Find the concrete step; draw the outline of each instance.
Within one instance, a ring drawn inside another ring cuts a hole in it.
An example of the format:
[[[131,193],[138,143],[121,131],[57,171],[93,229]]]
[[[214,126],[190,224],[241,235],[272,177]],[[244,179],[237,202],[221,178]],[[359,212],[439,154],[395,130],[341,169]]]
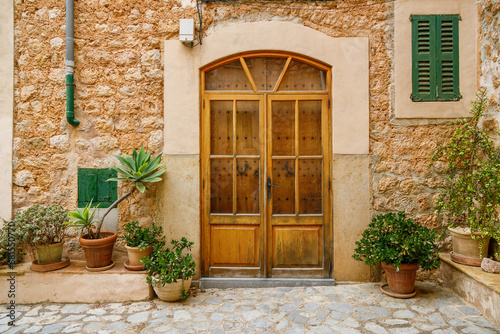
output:
[[[493,274],[484,272],[480,267],[475,267],[459,264],[451,261],[450,254],[443,253],[439,255],[441,260],[440,273],[442,278],[446,286],[450,288],[462,298],[473,306],[479,311],[489,320],[496,325],[500,327],[500,274]]]
[[[129,271],[123,266],[124,258],[114,258],[115,266],[110,270],[99,272],[90,272],[86,270],[86,262],[82,260],[70,260],[70,266],[55,271],[45,272],[35,272],[30,269],[31,263],[20,263],[12,270],[4,265],[0,271],[0,303],[9,303],[14,299],[16,304],[26,304],[50,302],[55,303],[96,303],[137,301],[148,300],[154,298],[154,293],[146,281],[147,274],[143,271]],[[14,295],[9,297],[8,291],[11,290],[11,282],[15,282]]]
[[[293,287],[316,286],[335,286],[335,280],[331,279],[312,279],[280,278],[206,278],[204,277],[199,279],[199,287],[205,289],[218,288],[216,289],[237,288],[259,288],[282,287]]]

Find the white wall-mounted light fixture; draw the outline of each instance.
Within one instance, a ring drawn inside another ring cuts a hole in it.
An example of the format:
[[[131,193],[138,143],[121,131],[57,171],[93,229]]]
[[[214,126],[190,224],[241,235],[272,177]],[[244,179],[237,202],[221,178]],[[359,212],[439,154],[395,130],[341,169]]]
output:
[[[188,43],[192,43],[194,40],[194,19],[180,19],[179,38],[180,41],[185,44]]]

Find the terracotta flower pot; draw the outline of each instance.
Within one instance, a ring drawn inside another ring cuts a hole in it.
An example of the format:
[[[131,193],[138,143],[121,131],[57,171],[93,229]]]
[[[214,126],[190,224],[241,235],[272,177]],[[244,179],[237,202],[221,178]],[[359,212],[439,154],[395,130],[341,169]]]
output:
[[[413,293],[415,289],[416,272],[419,268],[418,264],[401,264],[398,272],[396,267],[392,265],[382,262],[382,266],[385,272],[389,287],[394,293],[405,295]]]
[[[138,247],[130,247],[126,245],[125,246],[126,250],[127,248],[128,258],[128,264],[131,266],[139,266],[143,267],[143,263],[141,262],[141,258],[150,256],[152,249],[152,245],[150,245],[143,249],[142,250]]]
[[[163,286],[157,282],[157,279],[153,278],[153,282],[152,287],[159,299],[165,301],[172,302],[181,300],[181,292],[184,288],[186,291],[190,289],[192,278],[190,278],[187,280],[178,279],[177,282],[173,283],[166,284]]]
[[[489,242],[490,238],[482,238],[484,240],[482,252],[480,253],[479,243],[481,238],[479,238],[475,240],[471,238],[472,232],[466,232],[450,228],[447,228],[452,237],[453,253],[452,260],[459,263],[468,265],[477,266],[481,266],[481,260],[485,257],[487,257],[488,249]],[[480,237],[482,236],[482,232],[474,232],[473,235]]]
[[[46,245],[40,245],[36,246],[36,250],[37,262],[40,265],[46,265],[61,262],[63,249],[64,240],[58,243]]]
[[[101,236],[106,236],[106,238],[98,239],[87,239],[85,238],[87,235],[80,237],[79,241],[82,246],[83,247],[88,268],[99,268],[108,266],[112,264],[112,256],[113,248],[117,238],[117,234],[113,232],[101,232]]]

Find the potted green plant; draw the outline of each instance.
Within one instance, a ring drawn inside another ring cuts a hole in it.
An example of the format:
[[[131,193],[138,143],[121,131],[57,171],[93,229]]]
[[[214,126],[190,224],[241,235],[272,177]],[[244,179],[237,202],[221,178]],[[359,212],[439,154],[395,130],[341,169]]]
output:
[[[80,234],[79,241],[84,251],[85,257],[87,264],[87,270],[92,271],[101,271],[109,269],[115,265],[112,259],[113,248],[117,238],[116,232],[101,232],[100,238],[97,238],[96,233],[96,227],[97,221],[94,221],[94,217],[99,204],[91,212],[92,200],[82,209],[76,208],[75,211],[68,213],[73,220],[66,223],[69,227],[76,227]]]
[[[69,265],[69,259],[62,261],[62,256],[66,225],[68,214],[66,210],[60,206],[55,205],[47,206],[43,206],[36,204],[23,211],[15,213],[13,221],[15,228],[15,233],[19,246],[25,247],[28,252],[36,259],[32,264],[32,269],[36,271],[45,271],[59,269]]]
[[[176,240],[171,240],[172,250],[168,248],[164,250],[158,245],[154,245],[152,253],[150,257],[144,259],[144,266],[148,274],[147,281],[153,288],[158,297],[162,300],[167,301],[177,301],[188,297],[192,278],[196,273],[194,261],[191,254],[182,254],[186,250],[190,251],[194,242],[189,242],[184,236],[180,241]]]
[[[363,261],[369,265],[376,265],[380,262],[385,272],[389,287],[392,292],[388,292],[381,287],[382,291],[395,297],[407,298],[415,295],[415,286],[416,272],[420,266],[423,270],[436,269],[439,265],[439,248],[436,242],[438,236],[436,231],[419,225],[412,218],[407,218],[404,212],[380,214],[375,217],[364,231],[360,240],[356,242],[353,258],[359,261]]]
[[[100,232],[105,218],[111,210],[137,190],[143,193],[146,191],[152,195],[145,183],[154,183],[162,180],[160,177],[166,170],[161,162],[161,153],[151,160],[151,152],[146,153],[143,146],[138,153],[134,148],[132,156],[125,154],[121,156],[114,155],[119,160],[120,164],[110,167],[116,171],[119,177],[109,179],[106,181],[124,181],[132,184],[132,188],[109,206],[95,227],[92,219],[89,221],[82,221],[82,224],[88,224],[88,227],[84,228],[88,233],[84,234],[80,237],[80,242],[84,249],[87,262],[87,269],[94,271],[106,270],[112,268],[114,264],[111,259],[113,247],[117,237],[116,233],[112,232]],[[85,207],[88,211],[89,206]]]
[[[500,149],[496,147],[488,132],[492,131],[498,136],[500,132],[481,127],[481,120],[485,114],[488,101],[486,94],[483,90],[477,94],[477,98],[472,104],[471,117],[459,119],[456,123],[456,130],[444,145],[439,143],[432,157],[432,164],[441,161],[447,164],[445,172],[447,177],[437,204],[437,213],[447,215],[449,223],[449,230],[452,236],[453,250],[451,254],[452,260],[460,263],[481,266],[481,259],[487,255],[489,239],[494,238],[500,241],[500,227],[498,223],[500,204]]]
[[[128,257],[128,262],[123,265],[130,270],[144,270],[144,265],[141,259],[150,256],[154,244],[161,248],[165,245],[165,237],[161,235],[164,233],[162,227],[153,222],[151,228],[139,226],[139,223],[136,221],[127,223],[124,227],[124,233],[122,237],[125,239],[126,243],[125,248],[127,249]]]

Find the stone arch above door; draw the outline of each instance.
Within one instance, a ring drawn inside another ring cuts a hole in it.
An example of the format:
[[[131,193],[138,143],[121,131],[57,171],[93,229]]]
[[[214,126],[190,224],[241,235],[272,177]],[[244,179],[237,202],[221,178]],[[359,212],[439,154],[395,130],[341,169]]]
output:
[[[332,66],[332,76],[333,148],[334,154],[369,154],[369,73],[368,59],[369,55],[368,38],[363,37],[341,38],[333,38],[305,26],[292,23],[267,21],[261,22],[235,24],[216,31],[204,38],[203,44],[193,48],[186,47],[177,40],[165,41],[164,55],[165,99],[165,154],[199,154],[199,93],[200,81],[199,68],[217,60],[235,54],[252,51],[273,50],[301,54]]]

